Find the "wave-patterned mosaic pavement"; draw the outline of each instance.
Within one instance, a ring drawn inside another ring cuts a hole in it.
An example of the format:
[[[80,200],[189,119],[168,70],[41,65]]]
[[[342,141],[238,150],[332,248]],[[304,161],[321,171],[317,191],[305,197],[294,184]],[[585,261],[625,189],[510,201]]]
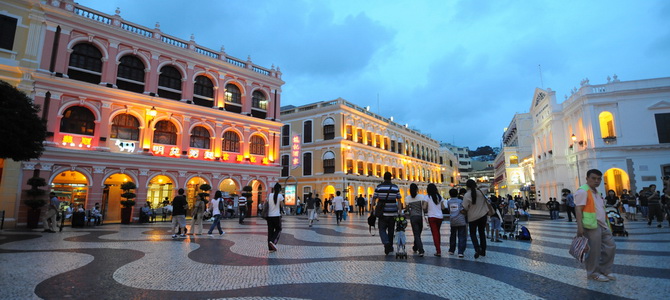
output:
[[[57,233],[6,230],[0,233],[0,298],[5,299],[246,299],[628,299],[666,299],[670,293],[670,228],[649,227],[641,221],[626,224],[630,237],[616,237],[617,248],[614,271],[619,280],[605,283],[587,280],[584,269],[566,252],[577,226],[564,220],[523,222],[533,233],[533,242],[506,240],[502,243],[489,243],[486,257],[474,260],[472,247],[469,243],[465,259],[447,255],[449,223],[442,225],[443,257],[431,256],[435,251],[429,230],[425,229],[422,234],[427,256],[421,257],[410,254],[407,260],[395,259],[394,255],[385,256],[378,236],[369,235],[365,217],[353,216],[338,226],[333,215],[323,216],[311,229],[303,216],[288,216],[283,218],[283,230],[276,254],[267,251],[265,220],[253,218],[241,225],[234,220],[225,220],[223,226],[226,233],[222,236],[189,236],[184,239],[172,239],[168,223],[140,225],[108,225],[79,229],[65,228],[63,232]],[[409,229],[407,234],[411,249],[412,235]]]

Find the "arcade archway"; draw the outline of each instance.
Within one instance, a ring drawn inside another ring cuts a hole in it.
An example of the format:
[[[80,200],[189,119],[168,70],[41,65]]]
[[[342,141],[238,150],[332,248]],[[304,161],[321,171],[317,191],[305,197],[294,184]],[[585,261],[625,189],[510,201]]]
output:
[[[614,190],[617,195],[621,195],[624,189],[630,190],[630,183],[628,174],[624,170],[617,168],[611,168],[604,173],[603,182],[605,188],[605,192],[609,190]]]
[[[155,176],[149,181],[147,189],[147,200],[153,208],[163,207],[166,200],[169,204],[172,200],[173,196],[174,184],[171,178],[167,176],[163,175]]]
[[[121,221],[121,208],[120,201],[124,199],[120,196],[123,192],[120,188],[121,184],[128,181],[133,181],[128,175],[117,173],[109,176],[104,182],[103,196],[101,203],[101,211],[103,216],[103,220],[108,221]],[[136,200],[138,204],[142,202],[137,199]]]
[[[55,192],[60,201],[64,201],[72,204],[73,208],[81,204],[85,207],[88,194],[88,190],[89,182],[85,175],[76,171],[63,171],[54,177],[51,184],[51,191]]]

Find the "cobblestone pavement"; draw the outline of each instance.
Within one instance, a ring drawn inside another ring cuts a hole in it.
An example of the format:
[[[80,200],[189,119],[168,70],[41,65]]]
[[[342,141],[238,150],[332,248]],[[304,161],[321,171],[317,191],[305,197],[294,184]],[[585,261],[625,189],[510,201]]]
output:
[[[419,257],[411,252],[412,233],[408,227],[407,235],[409,254],[408,259],[396,259],[394,255],[384,255],[378,235],[369,235],[366,217],[352,216],[338,226],[333,215],[323,216],[310,229],[304,216],[287,216],[283,218],[283,229],[276,254],[267,252],[266,222],[258,218],[248,219],[242,226],[235,220],[224,220],[225,235],[210,237],[203,235],[172,239],[168,222],[139,225],[108,225],[78,229],[66,228],[61,233],[44,233],[40,231],[3,230],[0,234],[0,299],[218,299],[556,299],[666,299],[670,292],[670,228],[649,227],[642,221],[627,223],[628,237],[615,237],[617,246],[614,271],[619,280],[604,283],[587,280],[584,269],[566,252],[577,227],[565,220],[520,222],[529,228],[533,236],[533,241],[505,240],[501,243],[489,243],[486,257],[474,260],[470,243],[463,258],[447,255],[449,224],[444,222],[442,228],[443,257],[432,256],[435,251],[429,229],[422,232],[426,257]]]

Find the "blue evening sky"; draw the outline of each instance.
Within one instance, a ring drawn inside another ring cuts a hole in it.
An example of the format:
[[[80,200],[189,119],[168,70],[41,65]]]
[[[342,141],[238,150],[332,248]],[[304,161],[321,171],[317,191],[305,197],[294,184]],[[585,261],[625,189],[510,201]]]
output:
[[[198,44],[218,51],[223,44],[228,54],[245,60],[249,54],[255,63],[265,67],[279,66],[283,74],[282,105],[301,105],[341,97],[359,106],[370,106],[372,111],[423,132],[438,140],[472,148],[485,145],[499,146],[503,131],[515,113],[528,112],[535,87],[553,88],[560,103],[586,77],[593,84],[606,83],[606,78],[616,73],[622,81],[670,76],[670,1],[619,1],[458,1],[436,0],[333,0],[329,1],[291,0],[278,1],[270,0],[141,0],[78,0],[81,4],[111,15],[118,6],[125,20],[152,28],[159,21],[163,33],[188,40],[193,33]]]

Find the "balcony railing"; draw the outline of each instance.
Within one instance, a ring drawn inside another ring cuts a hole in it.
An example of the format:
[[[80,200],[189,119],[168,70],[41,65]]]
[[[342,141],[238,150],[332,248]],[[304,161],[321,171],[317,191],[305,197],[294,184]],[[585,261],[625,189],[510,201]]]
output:
[[[616,144],[617,138],[616,136],[607,136],[609,137],[604,137],[603,140],[605,143],[606,144]]]

